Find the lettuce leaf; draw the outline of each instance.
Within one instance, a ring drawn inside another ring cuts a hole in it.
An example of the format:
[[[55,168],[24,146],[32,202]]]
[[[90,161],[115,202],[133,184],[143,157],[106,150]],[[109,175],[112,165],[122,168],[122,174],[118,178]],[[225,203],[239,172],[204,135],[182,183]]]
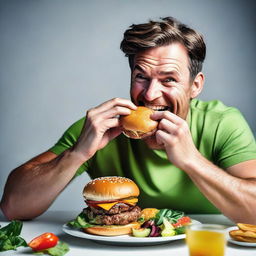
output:
[[[174,223],[176,223],[178,220],[179,219],[184,216],[184,212],[180,211],[178,211],[170,209],[160,209],[160,210],[156,215],[155,221],[157,226],[161,225],[163,222],[163,218],[166,218],[169,222]]]
[[[20,235],[23,224],[21,221],[14,220],[9,223],[9,224],[5,226],[0,229],[0,252],[10,250],[14,250],[21,246],[27,247],[28,246],[26,242],[23,238],[18,235]]]
[[[92,227],[95,226],[90,223],[89,222],[87,215],[85,213],[81,212],[74,220],[68,222],[67,225],[74,228],[85,228]],[[91,220],[90,221],[91,223]]]
[[[53,256],[62,256],[66,254],[69,250],[69,248],[68,244],[61,241],[59,241],[57,245],[53,247],[43,250],[44,251],[35,252],[36,255],[42,255],[47,254]]]

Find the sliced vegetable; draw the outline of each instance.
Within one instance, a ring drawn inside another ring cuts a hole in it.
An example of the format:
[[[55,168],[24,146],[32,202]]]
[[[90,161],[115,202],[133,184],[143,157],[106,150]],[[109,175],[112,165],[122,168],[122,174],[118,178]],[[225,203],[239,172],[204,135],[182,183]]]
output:
[[[47,233],[43,233],[43,234],[35,238],[28,243],[29,247],[30,247],[34,250],[32,251],[41,251],[56,246],[59,240],[58,238],[55,234],[48,232]]]
[[[150,228],[146,228],[134,229],[133,227],[132,231],[132,235],[136,237],[148,237],[151,231],[151,230]]]
[[[162,236],[172,236],[185,233],[185,226],[191,224],[191,220],[189,216],[184,216],[184,212],[170,209],[169,209],[146,208],[142,210],[140,217],[138,220],[141,224],[141,228],[144,229],[150,229],[150,234],[148,235],[149,237]]]
[[[173,226],[167,219],[168,218],[163,217],[163,228],[161,232],[161,236],[165,237],[168,236],[172,236],[176,235],[176,233]]]
[[[85,219],[80,216],[78,216],[77,219],[78,224],[82,227],[84,227],[88,224],[85,220]]]
[[[88,205],[90,204],[94,204],[109,203],[115,202],[118,200],[112,200],[98,201],[91,200],[87,200],[84,202]]]
[[[186,216],[185,216],[181,217],[181,218],[176,221],[178,222],[171,224],[175,227],[179,227],[190,224],[191,222],[191,221],[190,217]]]
[[[159,226],[153,225],[151,228],[151,233],[150,231],[149,237],[155,237],[159,236],[161,232],[161,228]]]
[[[155,226],[155,221],[153,220],[147,220],[149,221],[145,221],[141,226],[143,228],[151,228],[154,224]]]

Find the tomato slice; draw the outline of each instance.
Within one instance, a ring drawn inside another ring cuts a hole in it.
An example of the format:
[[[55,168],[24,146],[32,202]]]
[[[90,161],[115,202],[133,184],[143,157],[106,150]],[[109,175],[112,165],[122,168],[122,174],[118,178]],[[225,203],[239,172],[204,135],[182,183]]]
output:
[[[28,244],[33,250],[34,251],[39,251],[43,250],[56,246],[56,243],[57,245],[59,239],[58,238],[55,234],[48,232],[47,233],[43,233],[43,234],[31,240]]]
[[[172,224],[175,228],[178,227],[180,227],[188,224],[192,222],[191,221],[190,217],[186,216],[181,217],[180,219],[178,219],[177,223]]]
[[[87,203],[88,206],[95,208],[98,208],[96,209],[101,208],[96,204]]]
[[[119,200],[114,200],[104,201],[100,201],[86,200],[85,202],[88,204],[99,204],[106,203],[110,203],[118,201]]]
[[[89,200],[85,200],[85,203],[91,205],[103,204],[116,202],[120,203],[124,202],[122,203],[131,204],[135,204],[133,203],[129,203],[129,201],[134,200],[137,198],[124,198],[125,199],[113,200],[97,201]],[[139,200],[137,199],[136,203]]]

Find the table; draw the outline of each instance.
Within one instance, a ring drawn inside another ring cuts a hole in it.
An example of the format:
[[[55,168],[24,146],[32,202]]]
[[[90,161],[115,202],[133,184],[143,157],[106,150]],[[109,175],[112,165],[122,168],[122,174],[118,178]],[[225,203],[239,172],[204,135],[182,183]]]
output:
[[[24,221],[21,236],[28,242],[33,238],[45,232],[53,232],[63,241],[68,243],[70,247],[70,251],[65,256],[83,256],[88,255],[99,256],[132,256],[130,255],[139,256],[149,256],[153,255],[170,256],[185,256],[189,254],[184,240],[172,241],[171,242],[159,245],[147,246],[124,246],[106,245],[94,242],[86,239],[74,237],[67,234],[62,231],[63,224],[76,217],[79,212],[69,211],[48,211],[39,217],[30,221]],[[256,255],[256,247],[243,247],[229,243],[228,243],[226,251],[226,256],[251,256]],[[232,222],[222,215],[190,215],[190,217],[204,223],[214,223],[223,224],[229,226],[235,226]],[[5,256],[14,255],[21,255],[25,256],[32,255],[30,248],[20,248],[16,251],[9,251],[1,253],[0,254]],[[5,225],[9,222],[4,217],[2,213],[0,213],[0,225]]]

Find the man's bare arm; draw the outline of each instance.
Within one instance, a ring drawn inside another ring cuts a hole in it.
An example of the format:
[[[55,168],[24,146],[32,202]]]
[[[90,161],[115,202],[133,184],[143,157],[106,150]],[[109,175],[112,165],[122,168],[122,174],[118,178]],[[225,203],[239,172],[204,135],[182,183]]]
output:
[[[166,111],[162,112],[157,111],[154,115],[155,119],[159,119],[162,118],[158,127],[160,129],[156,132],[156,136],[159,143],[164,145],[168,158],[172,163],[187,173],[202,193],[225,215],[235,222],[247,222],[255,225],[256,223],[256,160],[245,161],[230,167],[225,170],[215,165],[204,157],[196,148],[193,141],[187,122],[172,113]]]
[[[86,121],[79,137],[75,145],[58,156],[48,151],[36,157],[25,164],[12,171],[8,178],[0,207],[8,219],[31,219],[43,213],[51,204],[58,195],[70,181],[75,174],[76,170],[85,162],[89,159],[100,149],[104,147],[113,139],[121,133],[118,116],[130,114],[131,109],[136,109],[136,107],[130,100],[118,98],[114,98],[94,108],[90,109],[87,113]]]
[[[50,151],[41,154],[11,172],[8,178],[0,205],[3,212],[8,219],[31,219],[36,217],[43,213],[51,204],[58,195],[70,181],[79,167],[80,167],[83,162],[70,149],[58,156]]]
[[[252,160],[243,162],[230,167],[226,171],[216,166],[203,157],[198,157],[186,170],[187,173],[201,191],[223,214],[235,222],[239,222],[256,224],[256,160]]]

